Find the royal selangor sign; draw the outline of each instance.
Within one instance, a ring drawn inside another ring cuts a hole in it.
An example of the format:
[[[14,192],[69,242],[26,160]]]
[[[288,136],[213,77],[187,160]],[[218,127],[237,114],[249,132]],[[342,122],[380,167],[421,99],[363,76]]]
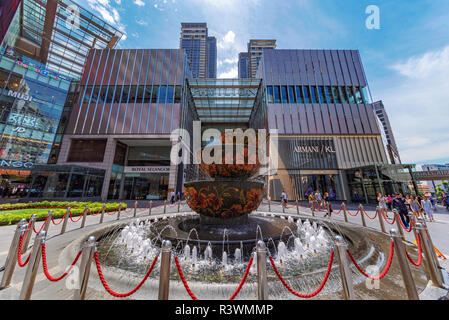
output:
[[[170,167],[125,167],[124,169],[124,173],[169,173],[170,171]]]

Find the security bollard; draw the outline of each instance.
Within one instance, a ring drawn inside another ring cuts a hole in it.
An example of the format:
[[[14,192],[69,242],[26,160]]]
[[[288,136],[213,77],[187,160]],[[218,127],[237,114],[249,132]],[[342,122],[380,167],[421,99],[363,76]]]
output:
[[[137,200],[134,204],[134,213],[133,217],[136,218],[137,214],[137,208],[138,204]]]
[[[328,213],[329,218],[331,218],[331,211],[330,204],[328,201],[326,204],[327,215]]]
[[[168,300],[169,294],[170,267],[171,259],[171,253],[172,243],[169,241],[164,241],[162,246],[161,261],[160,268],[159,291],[158,300]]]
[[[100,220],[99,224],[102,224],[104,220],[104,217],[106,208],[106,204],[103,204],[102,208],[101,217],[100,215]]]
[[[53,214],[54,213],[53,210],[50,210],[48,214],[48,216],[44,226],[43,231],[45,231],[47,235],[48,233],[48,231],[52,220]]]
[[[42,244],[46,241],[45,240],[47,233],[46,231],[41,231],[35,238],[34,244],[32,250],[29,262],[28,263],[27,268],[23,282],[19,298],[21,300],[30,300],[37,272],[40,266],[42,248]]]
[[[61,235],[65,233],[67,226],[67,224],[71,214],[71,209],[72,208],[68,207],[64,219],[60,234],[61,234]]]
[[[382,211],[382,210],[384,210],[379,207],[377,207],[376,210],[379,221],[380,227],[382,232],[385,233],[386,233],[385,225],[384,223]]]
[[[347,255],[347,245],[342,236],[337,236],[335,239],[335,244],[337,249],[337,253],[339,264],[340,273],[345,300],[354,300],[355,298],[352,279],[350,266]]]
[[[263,241],[258,241],[257,246],[257,263],[258,285],[258,300],[268,300],[268,288],[267,280],[266,257],[266,252],[267,252],[265,244]]]
[[[312,216],[315,217],[315,207],[313,203],[312,204],[311,208]]]
[[[406,255],[406,248],[403,242],[401,235],[395,229],[391,229],[390,232],[392,238],[394,242],[395,250],[396,254],[399,264],[403,280],[409,300],[419,300],[419,298],[413,277],[410,268]]]
[[[150,201],[149,206],[149,216],[151,216],[152,212],[153,201]]]
[[[89,210],[89,208],[87,204],[83,212],[83,216],[82,221],[81,228],[84,228],[85,226],[87,215],[87,214]]]
[[[347,210],[346,205],[344,202],[342,205],[343,209],[344,217],[345,222],[348,223]]]
[[[26,252],[29,245],[30,239],[31,241],[31,236],[33,232],[34,227],[37,216],[36,214],[33,214],[31,217],[29,222],[27,235],[23,242],[22,249],[22,253],[24,253]]]
[[[166,212],[167,200],[165,200],[164,203],[164,209],[163,213],[166,214]]]
[[[119,206],[118,211],[117,220],[120,220],[121,211],[122,203],[120,203]]]
[[[412,227],[413,232],[415,236],[416,241],[419,241],[417,240],[418,238],[415,226],[416,224],[416,218],[415,214],[411,213],[408,214],[410,215],[408,215],[410,223]]]
[[[435,248],[435,245],[434,245],[431,237],[429,231],[428,227],[425,221],[425,219],[421,218],[420,218],[421,220],[418,219],[425,228],[425,231],[427,235],[427,238],[429,242],[430,248]],[[436,258],[434,260],[438,268],[441,268],[439,263],[437,255],[432,255]]]
[[[180,208],[181,200],[178,200],[178,212],[177,210],[178,214],[180,212]]]
[[[285,209],[286,203],[284,203],[283,199],[281,202],[282,208],[282,212],[285,213]]]
[[[433,282],[434,285],[439,287],[444,288],[444,279],[440,268],[438,262],[436,254],[434,248],[430,243],[427,232],[427,227],[420,223],[416,223],[416,229],[420,237],[421,245],[424,255],[426,263],[426,267],[429,279]]]
[[[365,219],[365,215],[364,212],[365,212],[364,208],[362,204],[360,204],[359,207],[360,214],[361,216],[362,224],[365,228],[367,226],[366,223]]]
[[[271,212],[271,200],[268,200],[269,212]]]
[[[92,236],[88,238],[88,239],[82,249],[82,254],[80,266],[79,277],[79,289],[75,290],[74,299],[77,300],[84,300],[86,294],[88,283],[93,256],[96,249],[96,238]]]
[[[393,212],[395,216],[396,224],[400,234],[403,240],[406,240],[404,230],[401,224],[402,221],[400,215],[397,210],[394,209]]]
[[[11,243],[7,258],[5,264],[5,269],[3,273],[3,276],[0,283],[0,289],[3,289],[9,286],[14,272],[15,267],[17,263],[17,259],[18,249],[21,233],[24,229],[25,231],[27,223],[25,219],[22,219],[17,225],[12,242]]]
[[[299,211],[299,202],[297,199],[296,204],[297,212],[298,216],[300,214]]]

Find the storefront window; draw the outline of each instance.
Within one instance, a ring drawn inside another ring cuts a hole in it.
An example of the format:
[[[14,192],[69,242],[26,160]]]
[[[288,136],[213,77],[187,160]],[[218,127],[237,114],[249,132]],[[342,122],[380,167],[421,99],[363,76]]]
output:
[[[103,162],[104,154],[106,147],[107,140],[72,140],[72,141],[67,162]]]

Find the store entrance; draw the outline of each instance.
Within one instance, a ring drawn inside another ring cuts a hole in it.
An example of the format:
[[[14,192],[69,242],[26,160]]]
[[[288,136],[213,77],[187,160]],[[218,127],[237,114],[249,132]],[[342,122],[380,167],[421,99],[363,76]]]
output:
[[[128,200],[162,200],[166,199],[168,194],[168,190],[169,174],[153,173],[149,174],[126,174],[124,184],[123,199]]]
[[[309,196],[312,192],[315,193],[317,189],[323,196],[327,192],[332,200],[341,200],[342,196],[340,183],[338,175],[300,175],[301,191],[301,199],[307,200]]]
[[[4,200],[7,199],[15,199],[23,197],[27,194],[29,190],[30,178],[30,171],[8,170],[0,169],[0,199]]]

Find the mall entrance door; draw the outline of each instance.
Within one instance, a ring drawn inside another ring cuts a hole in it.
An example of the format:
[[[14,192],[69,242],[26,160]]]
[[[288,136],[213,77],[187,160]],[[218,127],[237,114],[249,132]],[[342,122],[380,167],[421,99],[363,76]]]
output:
[[[123,194],[123,199],[128,200],[162,200],[167,199],[168,192],[169,174],[163,173],[142,173],[140,174],[126,174],[125,178]]]

